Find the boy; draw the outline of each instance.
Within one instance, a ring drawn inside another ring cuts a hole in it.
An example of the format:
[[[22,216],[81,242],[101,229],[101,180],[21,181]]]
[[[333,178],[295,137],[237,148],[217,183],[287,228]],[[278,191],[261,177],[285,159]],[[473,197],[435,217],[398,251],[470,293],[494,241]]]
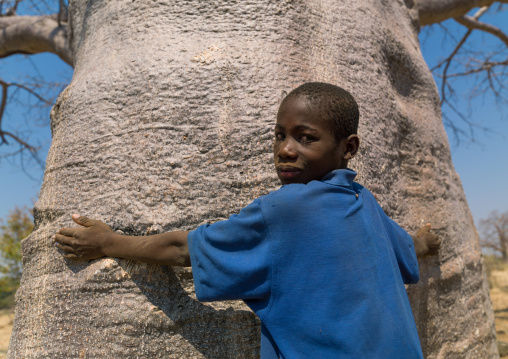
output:
[[[359,114],[356,102],[348,92],[336,86],[320,83],[307,83],[292,91],[283,101],[278,111],[274,143],[274,162],[282,188],[258,199],[227,220],[199,227],[191,232],[179,231],[143,237],[120,236],[103,223],[73,214],[74,221],[86,228],[79,229],[62,229],[54,237],[66,258],[92,259],[107,256],[124,258],[163,265],[192,266],[197,298],[203,301],[243,299],[259,317],[262,323],[261,358],[422,358],[419,338],[403,283],[417,283],[419,276],[415,247],[419,255],[425,254],[428,248],[440,245],[437,237],[429,232],[430,225],[423,227],[413,239],[403,230],[386,216],[370,192],[353,181],[356,173],[347,168],[348,161],[357,153],[359,145],[357,131]]]

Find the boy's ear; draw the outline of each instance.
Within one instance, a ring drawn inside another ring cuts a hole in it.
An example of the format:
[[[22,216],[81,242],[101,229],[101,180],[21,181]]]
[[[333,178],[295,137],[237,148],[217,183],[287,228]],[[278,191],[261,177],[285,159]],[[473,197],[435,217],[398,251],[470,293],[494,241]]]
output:
[[[355,134],[349,136],[346,140],[344,158],[345,160],[349,160],[353,158],[357,153],[359,148],[360,142],[359,136]]]

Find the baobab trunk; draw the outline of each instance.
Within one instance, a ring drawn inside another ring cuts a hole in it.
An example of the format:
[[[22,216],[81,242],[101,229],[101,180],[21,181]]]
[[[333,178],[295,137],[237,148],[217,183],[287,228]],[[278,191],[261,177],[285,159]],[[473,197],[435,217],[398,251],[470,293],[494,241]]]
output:
[[[421,283],[408,289],[426,358],[488,358],[497,357],[492,314],[477,236],[458,176],[453,169],[447,139],[441,121],[437,90],[419,51],[416,14],[411,1],[346,0],[250,1],[74,1],[70,0],[71,40],[75,63],[74,79],[60,96],[51,114],[53,137],[40,198],[35,207],[36,229],[23,243],[24,268],[22,286],[18,292],[15,323],[9,350],[9,358],[128,357],[156,358],[258,358],[259,329],[257,320],[242,302],[199,303],[195,298],[190,270],[144,265],[114,258],[83,262],[64,260],[55,250],[51,236],[59,227],[71,225],[70,215],[75,212],[102,220],[124,233],[140,235],[178,229],[191,229],[203,223],[225,219],[258,196],[278,187],[271,156],[272,129],[278,105],[285,93],[307,80],[335,83],[351,91],[361,107],[361,154],[350,166],[360,173],[358,180],[374,192],[387,213],[411,233],[428,221],[444,241],[438,255],[421,261]]]

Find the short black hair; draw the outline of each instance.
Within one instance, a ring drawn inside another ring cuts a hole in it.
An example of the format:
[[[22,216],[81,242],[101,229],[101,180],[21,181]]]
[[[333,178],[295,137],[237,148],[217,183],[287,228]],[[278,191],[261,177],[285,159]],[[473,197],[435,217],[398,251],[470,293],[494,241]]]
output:
[[[288,99],[303,96],[309,101],[309,107],[320,115],[325,117],[331,122],[336,142],[338,143],[341,139],[346,138],[353,134],[357,134],[359,118],[359,111],[358,106],[353,96],[347,91],[342,88],[331,84],[318,82],[309,82],[298,87],[289,93],[282,102],[281,107]]]

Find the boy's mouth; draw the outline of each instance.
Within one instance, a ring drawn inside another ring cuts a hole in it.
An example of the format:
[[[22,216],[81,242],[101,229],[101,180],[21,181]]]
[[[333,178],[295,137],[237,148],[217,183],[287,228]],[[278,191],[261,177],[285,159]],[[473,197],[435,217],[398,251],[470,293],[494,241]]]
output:
[[[276,169],[280,179],[291,179],[297,177],[302,171],[302,169],[296,167],[288,166],[280,166]]]

